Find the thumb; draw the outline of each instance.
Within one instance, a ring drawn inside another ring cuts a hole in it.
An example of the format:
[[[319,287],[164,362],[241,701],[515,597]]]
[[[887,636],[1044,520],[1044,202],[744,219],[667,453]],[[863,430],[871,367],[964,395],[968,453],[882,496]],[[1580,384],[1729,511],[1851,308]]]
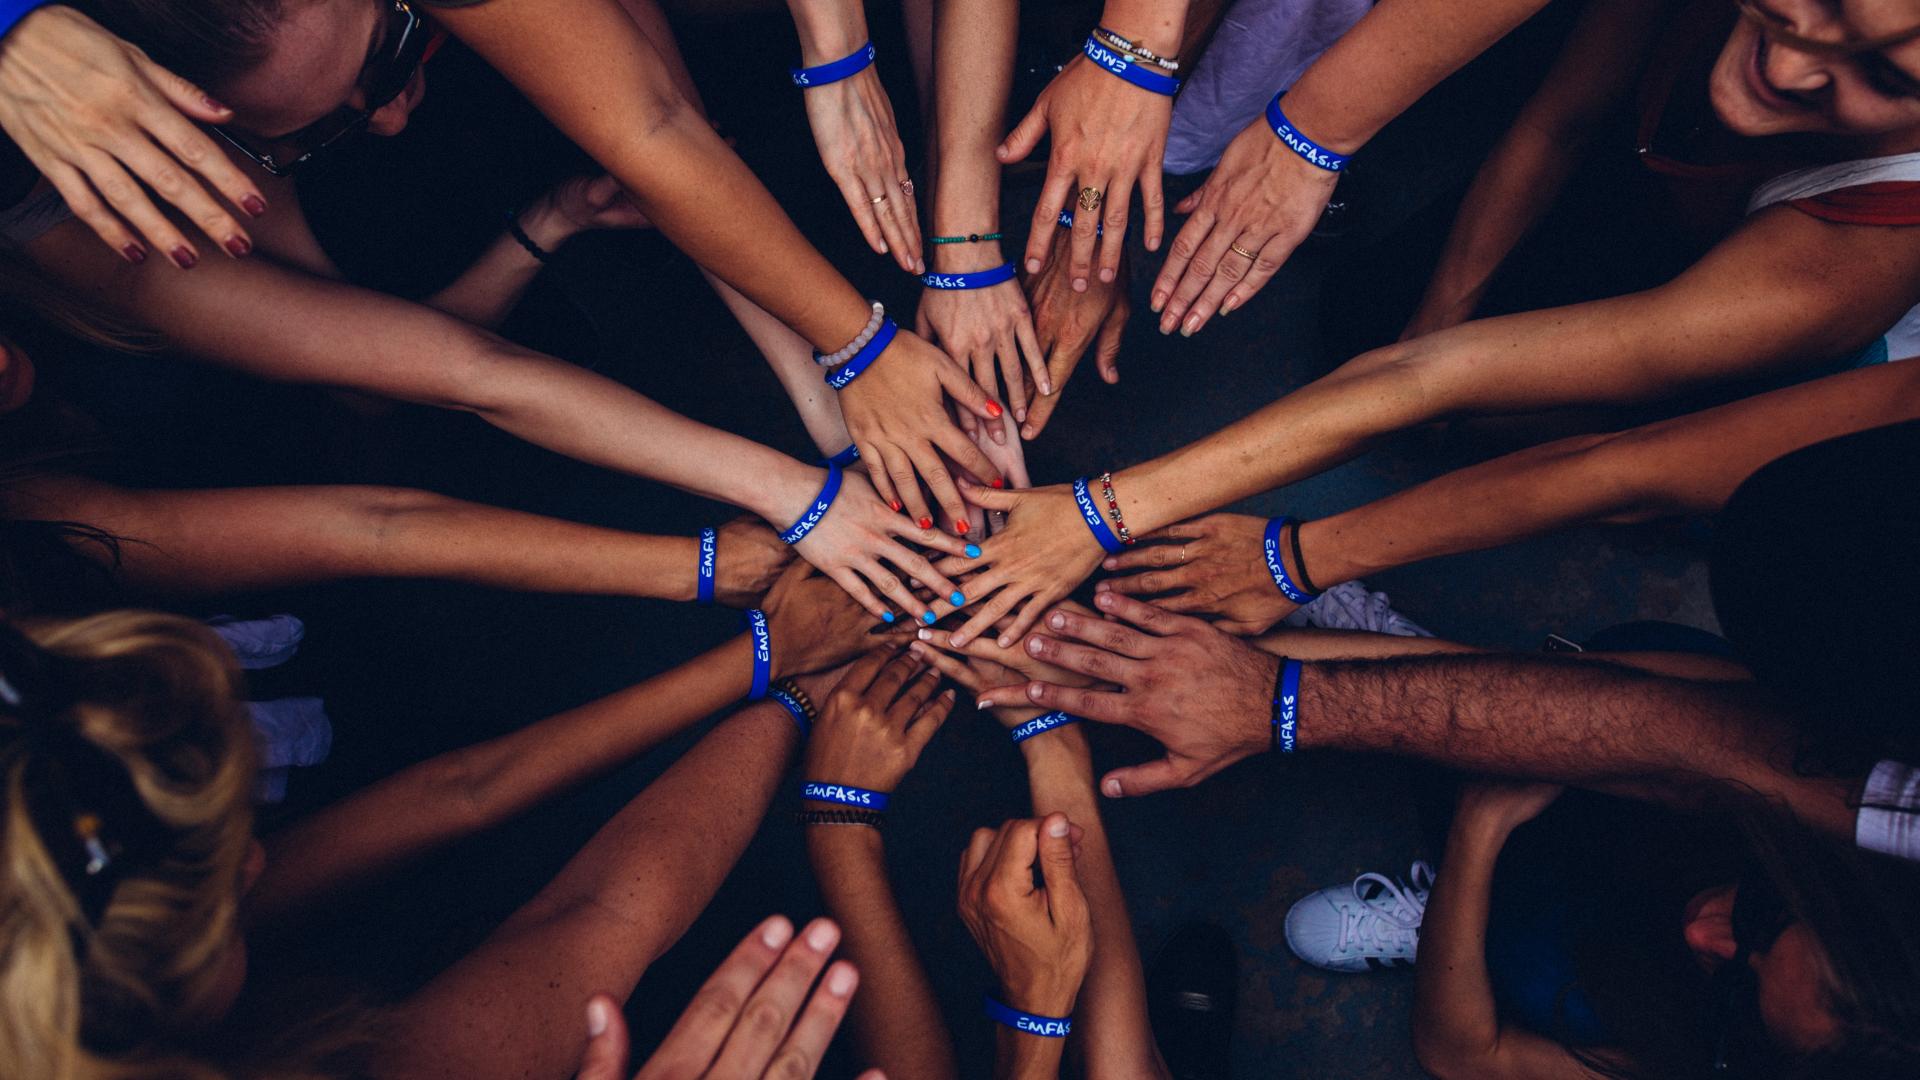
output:
[[[590,182],[586,190],[588,204],[596,209],[604,209],[611,205],[621,194],[623,189],[618,179],[609,174]]]
[[[1203,185],[1181,200],[1175,207],[1176,212],[1183,215],[1192,213],[1198,206],[1206,190],[1206,185]]]
[[[583,1054],[577,1080],[624,1080],[628,1053],[628,1031],[620,1010],[609,996],[600,993],[589,1000],[587,1007],[589,1041]]]
[[[1098,371],[1107,384],[1116,384],[1119,380],[1117,361],[1121,346],[1121,340],[1128,313],[1126,306],[1123,302],[1115,308],[1100,332],[1096,346],[1096,359]]]
[[[1048,126],[1044,109],[1045,101],[1044,95],[1016,126],[996,150],[996,156],[1001,163],[1008,164],[1025,159],[1031,154],[1046,131]]]
[[[190,118],[205,122],[223,123],[233,119],[232,110],[214,99],[197,85],[154,62],[143,54],[136,57],[137,67],[169,102]]]
[[[986,510],[1009,511],[1015,510],[1024,497],[1023,493],[1012,490],[997,490],[972,483],[962,478],[955,478],[963,497],[968,503]]]
[[[1065,813],[1052,813],[1041,823],[1038,859],[1050,906],[1056,922],[1068,921],[1076,917],[1074,912],[1084,908],[1085,902],[1077,876],[1071,833],[1073,828]]]
[[[1187,786],[1186,781],[1169,758],[1162,758],[1139,765],[1113,770],[1104,777],[1101,784],[1102,793],[1113,798],[1148,795]]]

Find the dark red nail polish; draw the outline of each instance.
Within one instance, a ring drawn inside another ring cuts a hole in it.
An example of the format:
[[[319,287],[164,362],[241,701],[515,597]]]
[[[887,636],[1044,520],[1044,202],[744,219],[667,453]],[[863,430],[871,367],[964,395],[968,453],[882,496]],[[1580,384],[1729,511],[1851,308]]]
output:
[[[261,196],[249,194],[242,201],[242,207],[250,216],[259,217],[267,211],[267,205]]]
[[[898,513],[903,509],[902,503],[897,500],[892,500],[888,503],[892,511]]]
[[[137,243],[130,243],[121,249],[121,254],[126,261],[134,265],[141,265],[147,257],[147,251],[143,246]]]
[[[190,269],[197,265],[198,257],[192,250],[183,245],[174,249],[171,255],[172,260],[182,269]]]
[[[203,95],[203,104],[208,108],[215,111],[226,112],[230,111],[228,107],[221,102],[209,95]]]
[[[1004,479],[1001,478],[997,478],[991,481],[991,486],[996,489],[1000,489],[1004,488]]]
[[[969,531],[970,525],[967,519],[961,518],[957,520],[955,525],[956,533],[964,535]]]
[[[986,404],[986,408],[989,415],[994,418],[999,418],[1003,411],[1001,406],[995,401],[989,400]]]
[[[233,236],[226,241],[224,246],[229,253],[235,257],[244,257],[252,251],[252,244],[247,238],[240,236]]]
[[[931,528],[933,523],[931,517],[923,517],[918,520],[918,524],[920,528],[925,529]]]

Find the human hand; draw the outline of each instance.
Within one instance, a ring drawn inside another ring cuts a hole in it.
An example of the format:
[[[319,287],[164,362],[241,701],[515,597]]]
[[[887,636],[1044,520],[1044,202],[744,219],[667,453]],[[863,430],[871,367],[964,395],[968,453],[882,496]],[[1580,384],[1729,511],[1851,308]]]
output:
[[[917,208],[894,113],[875,66],[828,85],[806,88],[802,96],[813,135],[823,163],[847,203],[867,243],[876,253],[890,254],[902,269],[915,274],[925,272]],[[806,58],[808,64],[825,62],[837,57]]]
[[[1025,296],[1016,281],[1011,280],[981,289],[923,289],[916,315],[916,329],[970,371],[975,382],[990,394],[1004,397],[1016,421],[1025,420],[1030,396],[1028,374],[1044,393],[1050,383]],[[1003,264],[996,244],[963,245],[984,250],[957,254],[936,250],[934,261],[937,272],[961,274],[990,269]]]
[[[1095,591],[1142,597],[1165,593],[1150,602],[1169,611],[1214,617],[1216,629],[1242,636],[1264,633],[1297,608],[1277,589],[1264,559],[1265,518],[1223,513],[1189,519],[1141,539],[1156,542],[1140,544],[1102,561],[1108,571],[1147,571],[1099,581]]]
[[[1033,633],[1004,648],[990,634],[969,640],[963,645],[955,645],[953,633],[935,627],[922,627],[917,630],[914,651],[919,655],[924,650],[956,658],[956,662],[971,665],[981,686],[955,678],[971,691],[982,692],[997,686],[1020,685],[1030,681],[1040,681],[1062,686],[1085,687],[1097,685],[1097,681],[1073,671],[1048,663],[1030,651],[1027,644]],[[1058,609],[1091,618],[1099,617],[1092,610],[1068,599],[1057,605]]]
[[[633,1080],[705,1077],[776,1077],[800,1080],[814,1076],[834,1034],[843,1019],[859,981],[858,970],[848,961],[836,962],[815,982],[840,938],[837,926],[826,918],[813,921],[797,938],[788,920],[776,915],[757,928],[724,960]],[[626,1080],[629,1036],[619,1004],[605,994],[594,996],[587,1005],[588,1035],[577,1080]],[[884,1080],[878,1070],[870,1070],[858,1080]]]
[[[738,608],[761,606],[769,590],[795,558],[793,549],[780,541],[778,535],[766,524],[750,516],[742,516],[717,527],[714,584],[715,599],[723,605]]]
[[[998,420],[975,424],[969,436],[1003,477],[1007,489],[1026,489],[1032,486],[1024,455],[1024,444],[1018,436],[1013,417],[1009,412]],[[983,508],[969,505],[970,535],[982,539],[1004,527],[1004,515],[996,522]],[[978,477],[966,476],[967,481],[977,487],[983,483]],[[990,437],[986,429],[998,425],[997,437]]]
[[[544,246],[549,246],[536,232],[528,217],[537,217],[544,223],[549,220],[560,235],[556,236],[554,246],[579,233],[596,230],[649,228],[652,223],[616,178],[609,174],[597,177],[581,176],[563,181],[520,215],[523,227]]]
[[[834,579],[821,575],[804,560],[794,560],[766,594],[763,608],[768,618],[772,645],[773,677],[800,676],[837,667],[875,645],[872,618]]]
[[[268,209],[260,190],[197,124],[230,122],[233,113],[194,85],[153,63],[142,50],[126,43],[71,7],[51,4],[29,13],[0,42],[0,126],[67,203],[69,209],[127,262],[141,263],[150,249],[165,253],[175,264],[188,269],[199,261],[198,249],[151,200],[149,189],[194,222],[222,250],[236,258],[252,251],[251,237],[202,185],[202,180],[234,206],[257,218]]]
[[[1484,825],[1505,834],[1540,815],[1564,792],[1564,785],[1546,782],[1501,780],[1482,778],[1464,784],[1460,792],[1455,819],[1463,825],[1472,824]]]
[[[914,618],[923,618],[928,609],[901,577],[914,579],[947,599],[960,593],[953,580],[903,540],[955,557],[959,564],[970,562],[965,553],[968,546],[962,539],[928,527],[919,527],[881,502],[866,473],[843,470],[841,492],[817,526],[794,546],[800,555],[834,580],[876,619],[893,622],[895,608]],[[814,487],[810,495],[818,492],[827,472],[822,469],[807,469]],[[878,598],[885,595],[894,607]],[[777,524],[783,529],[792,522]]]
[[[936,695],[941,672],[893,645],[873,650],[848,667],[843,677],[820,705],[819,715],[805,743],[805,779],[891,793],[915,764],[923,749],[951,712],[956,696],[951,688]]]
[[[1339,174],[1311,165],[1287,147],[1261,117],[1232,140],[1208,180],[1175,208],[1191,215],[1176,237],[1151,292],[1151,307],[1160,314],[1159,329],[1165,335],[1178,326],[1185,337],[1197,332],[1217,310],[1227,315],[1261,290],[1318,223],[1332,195]],[[1233,246],[1256,254],[1253,258],[1231,250]]]
[[[1144,241],[1148,250],[1158,250],[1163,230],[1162,165],[1173,99],[1132,85],[1102,69],[1084,56],[1076,56],[1037,98],[1036,103],[995,152],[1001,164],[1012,164],[1030,155],[1044,134],[1052,136],[1047,175],[1031,224],[1025,259],[1027,272],[1037,274],[1048,252],[1060,213],[1072,205],[1075,215],[1069,263],[1072,289],[1086,292],[1093,274],[1096,232],[1100,228],[1098,281],[1113,282],[1118,274],[1133,187],[1139,185],[1144,216]],[[1100,194],[1093,208],[1080,208],[1077,194],[1088,187]]]
[[[1054,235],[1042,268],[1024,280],[1032,306],[1035,335],[1046,357],[1047,380],[1033,398],[1020,433],[1028,441],[1038,437],[1060,401],[1062,391],[1090,345],[1096,342],[1095,355],[1100,377],[1110,385],[1118,382],[1117,360],[1122,334],[1130,313],[1124,262],[1113,282],[1097,281],[1081,292],[1070,287],[1069,260],[1072,236],[1057,227],[1051,228]]]
[[[1051,1017],[1070,1016],[1094,948],[1089,910],[1077,877],[1067,815],[1055,813],[1042,820],[1014,819],[996,829],[978,828],[960,862],[958,907],[960,915],[1000,981],[1004,1003],[1019,1010]],[[1037,861],[1044,887],[1033,887],[1033,869]]]
[[[1019,491],[1000,491],[968,485],[965,490],[968,501],[987,510],[1008,513],[1007,528],[980,543],[981,557],[974,560],[945,559],[938,565],[942,571],[957,575],[971,573],[965,582],[969,597],[978,607],[966,623],[951,636],[956,648],[991,631],[1003,647],[1010,646],[1028,631],[1040,613],[1066,597],[1097,568],[1102,551],[1081,517],[1070,485],[1056,485]],[[954,609],[934,603],[936,616],[944,616]]]
[[[947,355],[903,328],[872,366],[838,393],[842,414],[881,497],[897,511],[904,508],[911,520],[930,530],[935,522],[920,489],[923,479],[945,517],[959,524],[966,521],[966,509],[944,457],[966,472],[989,483],[1002,477],[947,413],[946,399],[986,420],[997,420],[1006,410],[968,377],[967,373]]]
[[[1271,707],[1280,660],[1206,624],[1111,592],[1096,594],[1096,607],[1122,621],[1109,621],[1060,609],[1047,613],[1043,630],[1027,640],[1027,650],[1044,661],[1119,687],[1119,692],[1061,686],[1042,681],[989,691],[978,700],[991,707],[1024,698],[1042,708],[1063,710],[1091,720],[1133,727],[1157,739],[1167,751],[1161,759],[1108,772],[1100,787],[1108,796],[1141,795],[1195,784],[1243,758],[1271,748]]]

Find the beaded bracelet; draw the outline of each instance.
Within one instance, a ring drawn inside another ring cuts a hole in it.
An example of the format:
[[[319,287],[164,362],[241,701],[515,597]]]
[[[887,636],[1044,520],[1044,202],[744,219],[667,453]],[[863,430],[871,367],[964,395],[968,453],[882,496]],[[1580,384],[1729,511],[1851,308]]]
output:
[[[1096,27],[1093,33],[1107,46],[1141,61],[1153,64],[1169,72],[1178,72],[1180,65],[1176,58],[1162,57],[1150,50],[1136,44],[1105,27]]]
[[[929,238],[929,244],[938,245],[994,241],[1000,241],[1004,235],[1001,231],[985,234],[968,234],[964,236],[934,236]]]
[[[1113,518],[1120,541],[1125,545],[1132,545],[1135,541],[1125,523],[1112,486],[1112,475],[1109,471],[1102,474],[1099,479],[1103,497]]]
[[[880,328],[867,343],[843,365],[829,371],[825,377],[826,384],[835,391],[843,389],[875,362],[892,342],[899,331],[897,324],[889,318],[883,320]]]
[[[795,813],[796,822],[802,826],[817,825],[858,825],[870,827],[878,830],[884,828],[885,815],[873,811],[854,810],[822,809],[824,810],[800,810]]]
[[[1122,544],[1107,524],[1105,518],[1093,501],[1088,489],[1087,478],[1080,478],[1073,482],[1072,489],[1076,504],[1082,515],[1084,521],[1101,547],[1110,554],[1118,554],[1125,550],[1126,545]]]
[[[843,348],[830,354],[815,353],[814,358],[816,363],[823,367],[832,367],[845,362],[860,351],[879,331],[885,319],[885,310],[882,302],[874,301],[871,305],[871,313],[869,321],[860,333]]]
[[[1180,81],[1150,70],[1128,54],[1115,52],[1090,34],[1083,46],[1083,53],[1098,66],[1115,76],[1137,87],[1162,96],[1172,97],[1179,91]]]

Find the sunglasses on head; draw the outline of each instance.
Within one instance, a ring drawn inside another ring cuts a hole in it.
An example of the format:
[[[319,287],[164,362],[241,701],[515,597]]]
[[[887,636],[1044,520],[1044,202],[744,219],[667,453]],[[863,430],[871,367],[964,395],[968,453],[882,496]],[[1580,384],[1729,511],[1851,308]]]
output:
[[[1715,1053],[1712,1068],[1715,1076],[1733,1076],[1749,1071],[1748,1065],[1759,1055],[1769,1054],[1768,1037],[1759,1009],[1757,977],[1749,963],[1751,956],[1767,953],[1796,919],[1790,907],[1759,864],[1749,865],[1737,885],[1729,922],[1737,952],[1714,972],[1711,985],[1715,1008]]]
[[[364,129],[373,115],[398,97],[412,80],[424,58],[431,34],[406,0],[377,0],[385,20],[357,85],[364,97],[362,108],[342,107],[320,120],[286,136],[270,141],[278,152],[253,146],[246,136],[223,126],[211,127],[214,133],[269,173],[279,177],[289,176],[328,148]]]

